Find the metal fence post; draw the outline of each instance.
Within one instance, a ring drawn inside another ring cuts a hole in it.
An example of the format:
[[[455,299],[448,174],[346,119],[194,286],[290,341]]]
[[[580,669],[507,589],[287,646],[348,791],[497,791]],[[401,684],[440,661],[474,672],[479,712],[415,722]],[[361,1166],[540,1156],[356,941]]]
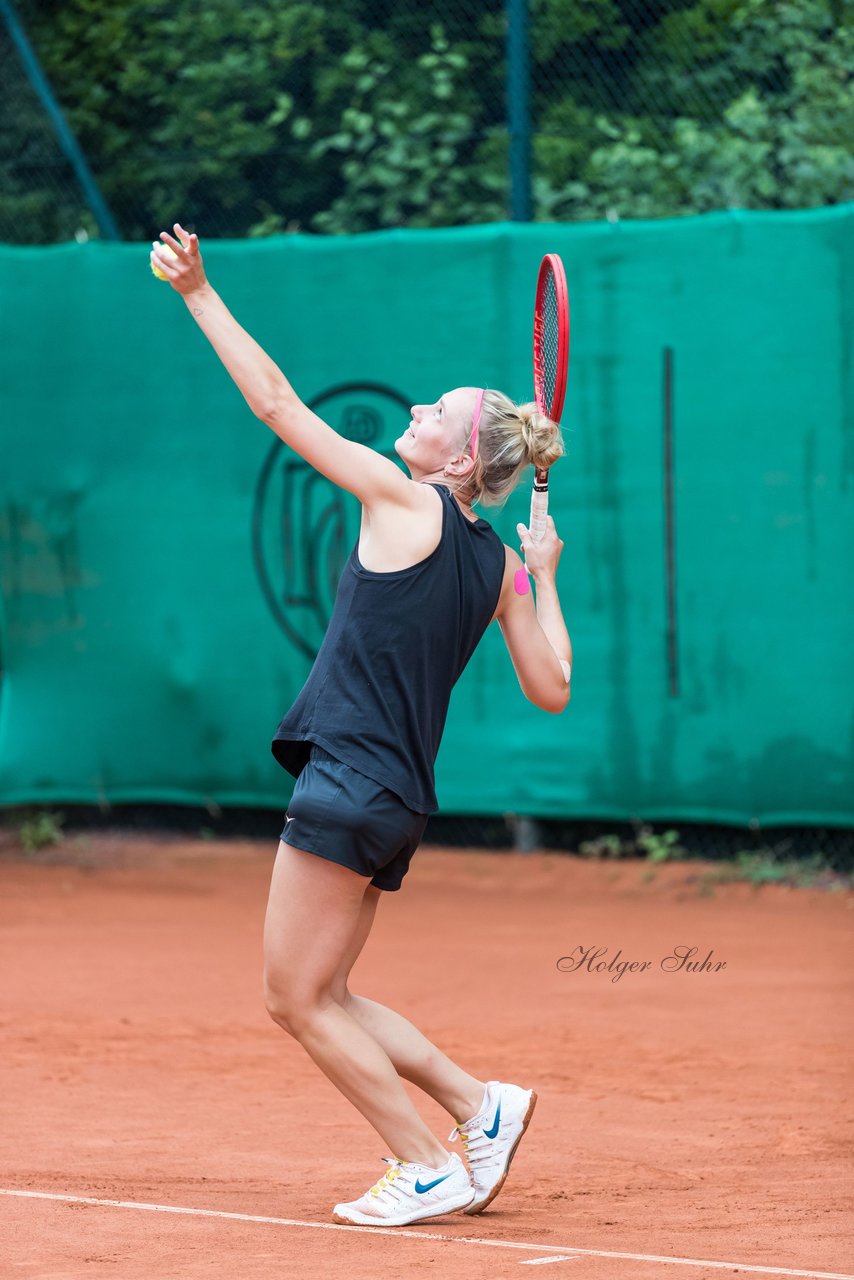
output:
[[[530,69],[529,0],[507,0],[507,101],[509,144],[510,190],[510,216],[513,221],[531,222],[530,143]]]

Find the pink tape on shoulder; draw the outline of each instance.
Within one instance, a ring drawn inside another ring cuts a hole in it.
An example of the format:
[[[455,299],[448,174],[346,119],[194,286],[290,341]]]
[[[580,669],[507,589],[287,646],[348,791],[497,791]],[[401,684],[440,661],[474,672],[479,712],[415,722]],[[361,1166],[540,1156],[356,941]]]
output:
[[[516,571],[514,579],[514,585],[516,593],[521,596],[528,594],[530,591],[530,585],[528,573],[525,568],[521,568]]]

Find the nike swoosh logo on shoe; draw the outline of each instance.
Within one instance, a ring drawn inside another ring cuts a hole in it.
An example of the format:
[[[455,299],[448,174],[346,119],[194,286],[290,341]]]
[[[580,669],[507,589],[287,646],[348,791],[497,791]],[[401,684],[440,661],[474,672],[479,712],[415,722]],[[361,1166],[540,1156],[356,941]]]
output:
[[[488,1138],[493,1139],[497,1136],[499,1130],[500,1124],[501,1105],[499,1101],[493,1123],[493,1127],[490,1129],[484,1128],[483,1132],[485,1133]]]
[[[425,1184],[421,1183],[420,1179],[417,1178],[414,1189],[416,1193],[421,1194],[430,1190],[453,1175],[450,1173],[445,1175],[444,1175],[435,1180]]]

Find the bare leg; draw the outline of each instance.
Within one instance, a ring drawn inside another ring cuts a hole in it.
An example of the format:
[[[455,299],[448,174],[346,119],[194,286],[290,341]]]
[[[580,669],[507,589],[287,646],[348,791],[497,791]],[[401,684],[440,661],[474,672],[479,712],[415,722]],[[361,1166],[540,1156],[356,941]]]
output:
[[[437,1167],[444,1165],[448,1155],[417,1112],[384,1048],[332,995],[332,987],[357,930],[368,879],[337,864],[280,842],[272,879],[265,926],[265,990],[268,1010],[275,1021],[298,1040],[326,1076],[371,1124],[398,1158]]]
[[[370,933],[381,892],[369,885],[363,900],[358,924],[332,987],[332,993],[339,1002],[382,1047],[400,1076],[408,1080],[432,1097],[461,1124],[480,1111],[486,1086],[484,1082],[467,1073],[443,1053],[407,1019],[377,1002],[348,992],[347,982],[352,967]]]
[[[479,1112],[483,1100],[486,1084],[467,1073],[437,1048],[429,1039],[404,1017],[375,1001],[356,995],[349,995],[345,1007],[384,1049],[399,1075],[413,1083],[433,1098],[461,1124]]]

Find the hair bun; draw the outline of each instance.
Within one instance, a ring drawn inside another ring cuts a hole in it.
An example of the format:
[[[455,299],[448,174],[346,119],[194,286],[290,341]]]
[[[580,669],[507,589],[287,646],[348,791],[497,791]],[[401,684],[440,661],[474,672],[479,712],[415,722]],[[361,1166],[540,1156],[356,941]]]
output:
[[[529,462],[537,469],[548,469],[564,454],[565,450],[559,426],[539,411],[535,402],[530,402],[519,407],[522,436]]]
[[[528,466],[532,464],[539,469],[548,469],[565,451],[559,427],[538,410],[535,403],[518,404],[503,393],[494,389],[486,389],[482,399],[481,431],[478,441],[476,469],[472,472],[471,488],[473,500],[487,506],[499,506],[504,502],[521,479]]]

